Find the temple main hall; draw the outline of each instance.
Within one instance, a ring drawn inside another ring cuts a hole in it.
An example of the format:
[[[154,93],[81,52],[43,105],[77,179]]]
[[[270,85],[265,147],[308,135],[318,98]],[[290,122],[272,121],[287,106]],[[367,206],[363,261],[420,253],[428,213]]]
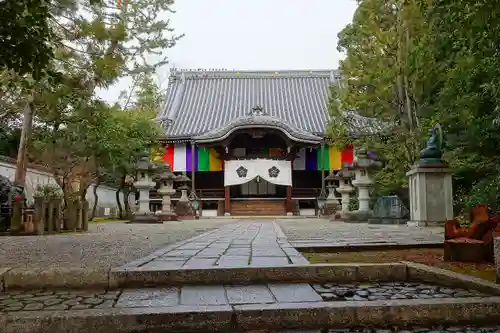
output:
[[[191,180],[191,189],[199,202],[202,216],[245,216],[314,215],[318,213],[317,199],[325,188],[325,176],[332,171],[340,170],[344,163],[352,164],[354,147],[349,146],[339,150],[328,144],[325,137],[327,124],[331,119],[328,109],[331,87],[340,84],[338,71],[332,70],[265,71],[187,70],[171,69],[165,105],[156,117],[163,125],[164,135],[160,140],[164,147],[163,160],[169,164],[174,173],[185,173]],[[357,128],[370,128],[371,119],[363,117],[352,111],[346,111],[355,132]]]

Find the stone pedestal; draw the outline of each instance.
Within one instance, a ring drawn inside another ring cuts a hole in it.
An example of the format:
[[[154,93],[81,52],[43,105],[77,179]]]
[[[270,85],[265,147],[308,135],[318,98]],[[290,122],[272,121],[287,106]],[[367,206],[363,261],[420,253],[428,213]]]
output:
[[[496,283],[499,283],[500,285],[500,236],[494,238],[494,259],[496,267]]]
[[[187,189],[182,189],[181,192],[181,196],[177,203],[175,207],[175,212],[178,217],[178,219],[184,220],[195,219],[196,215],[190,202],[187,193]]]
[[[406,174],[409,178],[410,215],[410,219],[407,224],[410,226],[419,226],[444,225],[447,220],[453,219],[453,205],[452,182],[452,170],[445,165],[441,166],[425,167],[417,165]]]
[[[133,223],[158,223],[158,219],[153,212],[151,212],[149,207],[150,203],[149,192],[154,185],[155,184],[146,180],[144,181],[139,181],[134,183],[134,186],[139,192],[138,208],[136,212],[134,212],[133,217],[131,221]]]

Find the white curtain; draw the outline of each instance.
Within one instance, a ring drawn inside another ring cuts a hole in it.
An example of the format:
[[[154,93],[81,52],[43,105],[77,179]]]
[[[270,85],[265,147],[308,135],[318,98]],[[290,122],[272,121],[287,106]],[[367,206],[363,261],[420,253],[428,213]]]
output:
[[[277,185],[290,186],[292,185],[291,162],[282,160],[258,159],[254,159],[250,160],[234,160],[226,161],[224,167],[224,185],[227,186],[245,184],[258,176],[271,183]]]

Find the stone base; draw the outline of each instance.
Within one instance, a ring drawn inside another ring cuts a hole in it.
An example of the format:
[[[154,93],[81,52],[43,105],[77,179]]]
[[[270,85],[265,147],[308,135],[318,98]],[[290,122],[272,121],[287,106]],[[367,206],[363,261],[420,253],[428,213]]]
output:
[[[194,210],[189,201],[180,201],[176,204],[175,209],[175,213],[179,218],[180,219],[193,219],[196,215],[195,211]]]
[[[173,221],[178,221],[178,216],[176,213],[172,212],[160,212],[157,216],[158,220],[162,222]]]
[[[370,218],[368,222],[370,224],[377,224],[396,225],[403,225],[407,223],[408,219],[406,218]]]
[[[156,215],[150,214],[147,214],[143,215],[133,215],[132,220],[131,218],[130,223],[147,223],[151,224],[156,223],[161,223],[161,222]]]
[[[414,227],[432,227],[441,226],[444,228],[446,221],[410,221],[406,222],[407,226]]]
[[[371,211],[350,211],[343,214],[343,216],[344,222],[353,223],[368,223],[369,219],[373,216],[373,212]]]

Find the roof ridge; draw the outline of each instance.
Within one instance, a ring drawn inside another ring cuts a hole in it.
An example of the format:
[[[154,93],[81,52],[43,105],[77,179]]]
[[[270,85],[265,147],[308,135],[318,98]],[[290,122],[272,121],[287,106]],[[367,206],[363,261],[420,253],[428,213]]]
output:
[[[215,77],[219,78],[228,77],[234,78],[235,77],[279,77],[310,77],[321,76],[340,75],[340,71],[337,69],[298,69],[276,70],[236,70],[214,69],[185,69],[171,68],[170,75],[176,77],[184,76],[186,78],[206,78]]]

